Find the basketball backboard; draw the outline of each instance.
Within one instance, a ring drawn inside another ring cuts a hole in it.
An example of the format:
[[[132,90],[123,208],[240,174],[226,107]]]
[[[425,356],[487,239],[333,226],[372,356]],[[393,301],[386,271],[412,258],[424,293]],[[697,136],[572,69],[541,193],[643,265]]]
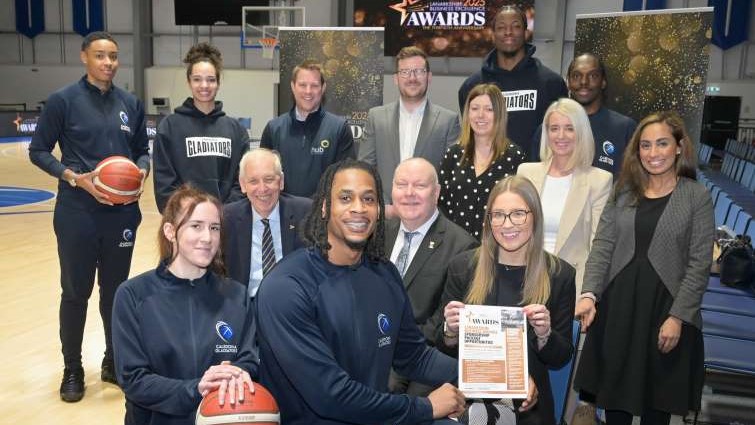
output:
[[[246,6],[242,8],[242,23],[241,46],[243,48],[263,49],[263,56],[264,56],[272,59],[273,49],[279,49],[278,42],[278,27],[298,27],[305,26],[305,7],[299,6]]]

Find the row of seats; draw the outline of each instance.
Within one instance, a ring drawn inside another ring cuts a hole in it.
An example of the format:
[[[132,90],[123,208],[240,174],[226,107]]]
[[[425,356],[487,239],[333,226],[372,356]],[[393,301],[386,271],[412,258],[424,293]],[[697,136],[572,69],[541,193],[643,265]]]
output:
[[[754,146],[747,142],[741,142],[736,139],[729,138],[725,145],[725,151],[731,153],[736,156],[743,159],[753,162],[755,162],[755,146]]]
[[[714,212],[715,222],[717,227],[724,226],[734,235],[741,234],[747,234],[755,241],[755,222],[751,211],[755,211],[755,197],[751,192],[748,197],[740,195],[738,199],[730,194],[731,192],[723,189],[721,185],[715,183],[714,179],[708,178],[706,174],[698,173],[699,180],[709,189],[714,205]]]

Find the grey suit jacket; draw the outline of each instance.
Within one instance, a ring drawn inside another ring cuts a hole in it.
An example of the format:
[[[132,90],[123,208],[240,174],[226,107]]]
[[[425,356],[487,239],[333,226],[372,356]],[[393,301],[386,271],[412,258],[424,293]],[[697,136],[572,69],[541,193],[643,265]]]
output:
[[[224,252],[226,265],[229,277],[247,286],[250,278],[252,237],[252,219],[253,215],[250,201],[245,198],[238,201],[225,205],[223,211],[224,217],[225,235]],[[311,208],[312,199],[281,193],[279,199],[279,208],[281,233],[280,237],[284,256],[297,249],[305,246],[299,235],[299,225]]]
[[[577,294],[581,293],[585,265],[590,249],[602,212],[611,192],[612,186],[612,174],[604,170],[592,166],[585,168],[579,168],[574,171],[572,183],[566,198],[565,208],[560,219],[556,241],[555,250],[553,254],[570,263],[576,270],[576,286]],[[535,163],[523,163],[518,167],[517,174],[527,177],[535,185],[541,197],[551,160]]]
[[[647,254],[651,264],[674,299],[669,314],[701,329],[700,304],[708,283],[712,254],[712,242],[715,229],[712,200],[705,187],[689,178],[680,178],[658,223]],[[601,218],[587,263],[582,292],[592,292],[599,297],[616,276],[634,257],[635,239],[635,220],[636,206],[631,205],[629,193],[623,192],[616,198],[609,199]]]
[[[400,162],[399,111],[399,101],[370,109],[363,137],[358,148],[358,159],[365,161],[376,166],[382,181],[383,191],[386,204],[391,204],[392,181],[395,169]],[[460,130],[459,119],[456,113],[437,105],[432,104],[428,99],[420,127],[414,152],[414,157],[421,157],[426,159],[438,169],[445,153],[446,149],[458,141]]]
[[[428,342],[434,341],[435,328],[439,325],[430,320],[439,305],[446,277],[446,270],[450,260],[459,253],[477,246],[478,241],[457,225],[446,218],[443,214],[439,213],[437,219],[430,227],[415,255],[406,270],[403,281],[412,305],[416,323],[423,332]],[[389,257],[399,233],[400,225],[399,219],[386,220],[385,231],[385,252]]]

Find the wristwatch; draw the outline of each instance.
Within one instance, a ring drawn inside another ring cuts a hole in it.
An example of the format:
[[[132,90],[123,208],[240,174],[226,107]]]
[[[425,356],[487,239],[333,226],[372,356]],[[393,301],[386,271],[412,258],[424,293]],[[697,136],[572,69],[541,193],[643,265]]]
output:
[[[444,320],[443,331],[443,336],[450,339],[459,337],[458,336],[458,334],[452,331],[448,328],[448,324]]]

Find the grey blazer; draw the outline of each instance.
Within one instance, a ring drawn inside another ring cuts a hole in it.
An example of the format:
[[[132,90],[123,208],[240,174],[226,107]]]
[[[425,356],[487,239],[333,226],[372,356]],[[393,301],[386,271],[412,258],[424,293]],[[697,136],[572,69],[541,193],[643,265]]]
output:
[[[392,203],[391,194],[394,171],[400,162],[399,109],[399,101],[370,109],[363,137],[358,146],[358,159],[376,166],[382,181],[384,198],[386,205]],[[454,112],[432,103],[428,100],[421,123],[413,156],[425,158],[438,170],[447,148],[456,143],[460,134],[459,116]]]
[[[693,180],[682,177],[678,182],[658,223],[647,254],[651,264],[674,299],[669,314],[701,329],[702,323],[700,309],[703,294],[707,288],[712,255],[712,244],[715,229],[712,200],[705,187]],[[630,205],[630,195],[624,191],[618,197],[609,199],[602,214],[587,262],[582,292],[592,292],[599,298],[616,276],[634,257],[635,239],[635,220],[636,206]]]

